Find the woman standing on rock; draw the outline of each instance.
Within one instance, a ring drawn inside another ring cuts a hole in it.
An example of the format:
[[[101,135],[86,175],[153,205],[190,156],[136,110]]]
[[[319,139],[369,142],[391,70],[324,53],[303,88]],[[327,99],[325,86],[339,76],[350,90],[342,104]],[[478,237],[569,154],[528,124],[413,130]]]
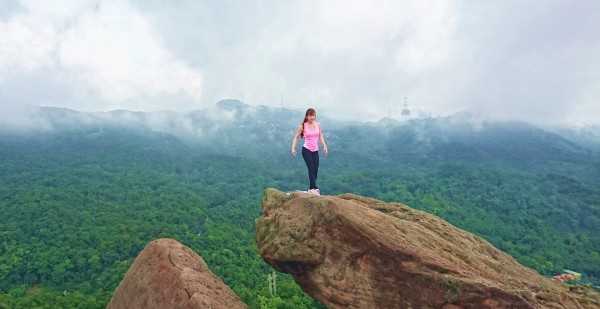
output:
[[[302,155],[308,169],[309,183],[309,188],[308,192],[313,194],[320,195],[320,191],[316,184],[319,164],[318,141],[322,144],[325,155],[328,155],[328,149],[324,140],[319,122],[315,122],[316,116],[316,110],[310,107],[306,112],[303,122],[301,123],[293,140],[291,152],[293,156],[296,156],[296,145],[299,137],[304,138],[305,142],[302,148]]]

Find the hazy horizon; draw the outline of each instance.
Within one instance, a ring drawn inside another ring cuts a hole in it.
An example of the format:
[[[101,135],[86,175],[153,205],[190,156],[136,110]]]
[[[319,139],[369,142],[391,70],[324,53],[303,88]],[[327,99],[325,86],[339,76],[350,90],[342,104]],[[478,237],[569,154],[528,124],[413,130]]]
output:
[[[543,126],[600,124],[600,2],[591,0],[572,2],[554,0],[541,2],[527,1],[480,2],[458,1],[377,1],[373,2],[321,1],[252,2],[235,0],[218,2],[198,1],[181,1],[174,3],[135,0],[38,2],[9,0],[0,5],[0,121],[9,124],[31,121],[30,108],[37,106],[63,107],[79,111],[189,111],[207,108],[224,99],[238,99],[251,106],[285,107],[299,109],[314,107],[327,119],[375,121],[388,116],[400,120],[405,96],[411,109],[442,117],[467,111],[497,120],[519,120]]]

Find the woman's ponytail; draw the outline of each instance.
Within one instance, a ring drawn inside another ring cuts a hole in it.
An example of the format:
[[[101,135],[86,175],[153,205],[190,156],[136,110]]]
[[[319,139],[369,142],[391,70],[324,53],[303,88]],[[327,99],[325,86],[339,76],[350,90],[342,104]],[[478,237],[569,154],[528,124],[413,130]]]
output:
[[[316,113],[315,109],[311,108],[308,108],[306,112],[302,124],[301,122],[302,130],[300,137],[303,138],[304,138],[304,125],[307,121],[308,123],[308,116],[311,115],[316,115]]]

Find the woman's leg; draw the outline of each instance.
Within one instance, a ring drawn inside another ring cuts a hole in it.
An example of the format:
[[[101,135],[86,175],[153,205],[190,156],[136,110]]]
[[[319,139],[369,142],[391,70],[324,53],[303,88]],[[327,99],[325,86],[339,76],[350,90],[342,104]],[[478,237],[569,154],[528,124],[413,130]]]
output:
[[[316,175],[315,171],[314,158],[311,152],[307,149],[303,147],[302,148],[302,155],[305,162],[307,166],[309,179],[309,189],[316,189]]]
[[[317,189],[316,185],[316,181],[318,177],[319,159],[319,155],[318,151],[314,151],[316,152],[311,152],[311,154],[313,158],[314,177],[315,179],[315,189]]]

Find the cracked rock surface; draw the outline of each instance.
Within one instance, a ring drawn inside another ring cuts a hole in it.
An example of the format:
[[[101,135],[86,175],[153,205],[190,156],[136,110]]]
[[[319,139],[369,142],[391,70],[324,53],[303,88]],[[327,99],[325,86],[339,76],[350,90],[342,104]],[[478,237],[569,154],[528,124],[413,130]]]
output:
[[[330,308],[358,309],[371,308],[475,308],[479,309],[512,308],[575,308],[579,309],[600,308],[600,294],[589,288],[578,291],[544,277],[524,266],[483,239],[458,228],[435,216],[399,203],[389,203],[353,194],[332,196],[297,193],[288,194],[274,189],[265,189],[262,201],[263,215],[256,220],[256,239],[261,257],[277,270],[291,274],[304,291]]]
[[[107,308],[247,308],[240,298],[214,274],[210,271],[207,265],[201,257],[191,249],[172,239],[164,239],[153,240],[140,253],[117,288]]]

